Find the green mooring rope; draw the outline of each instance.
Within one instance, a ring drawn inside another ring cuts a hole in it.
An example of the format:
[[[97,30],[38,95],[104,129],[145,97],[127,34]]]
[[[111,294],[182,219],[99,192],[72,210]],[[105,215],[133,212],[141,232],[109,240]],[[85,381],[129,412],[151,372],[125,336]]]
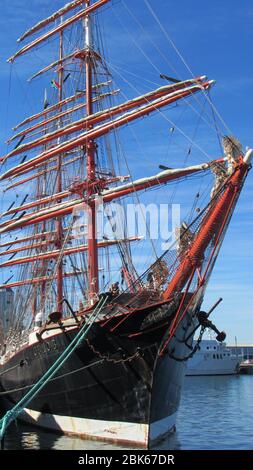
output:
[[[57,360],[41,378],[37,381],[23,398],[10,410],[6,412],[6,413],[0,421],[0,440],[2,444],[2,442],[6,431],[8,427],[24,410],[31,401],[45,386],[48,382],[56,373],[62,366],[67,360],[87,335],[89,331],[99,314],[101,310],[106,303],[107,297],[103,297],[98,303],[96,307],[90,317],[90,322],[88,325],[85,323],[69,345],[63,352]]]

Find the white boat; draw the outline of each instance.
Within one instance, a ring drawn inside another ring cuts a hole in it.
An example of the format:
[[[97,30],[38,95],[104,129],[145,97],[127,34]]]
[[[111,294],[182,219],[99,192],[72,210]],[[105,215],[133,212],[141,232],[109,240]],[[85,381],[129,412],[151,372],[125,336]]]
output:
[[[253,375],[253,361],[252,359],[248,359],[240,363],[239,370],[239,372],[240,374]]]
[[[218,341],[210,339],[202,340],[198,350],[191,359],[188,360],[186,372],[186,376],[195,376],[218,375],[230,375],[237,374],[239,370],[239,365],[242,359],[240,355],[232,354],[231,350],[226,346],[226,343],[219,343]]]

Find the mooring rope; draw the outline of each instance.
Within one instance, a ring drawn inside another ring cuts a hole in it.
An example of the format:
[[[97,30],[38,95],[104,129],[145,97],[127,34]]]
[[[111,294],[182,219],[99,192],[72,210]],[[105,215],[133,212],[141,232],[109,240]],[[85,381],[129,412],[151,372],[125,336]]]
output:
[[[3,448],[3,441],[5,433],[8,427],[24,410],[31,401],[45,386],[48,382],[64,364],[80,344],[87,335],[90,329],[94,323],[106,302],[108,297],[107,296],[101,298],[98,303],[90,317],[90,321],[89,324],[85,323],[77,334],[68,346],[59,357],[56,361],[49,369],[33,386],[27,393],[11,410],[7,411],[5,415],[1,418],[0,423],[0,436],[1,448]]]

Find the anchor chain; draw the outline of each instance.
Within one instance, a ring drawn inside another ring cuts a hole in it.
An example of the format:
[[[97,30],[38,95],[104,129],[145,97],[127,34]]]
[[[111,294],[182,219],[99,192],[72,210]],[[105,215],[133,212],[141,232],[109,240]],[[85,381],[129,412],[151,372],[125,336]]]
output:
[[[131,361],[136,357],[140,356],[140,348],[137,347],[137,348],[134,354],[125,358],[123,357],[120,359],[114,359],[107,354],[103,354],[99,351],[95,349],[95,348],[90,342],[88,338],[86,338],[86,342],[94,354],[95,354],[100,358],[108,362],[111,362],[115,364],[122,363],[130,362]]]
[[[192,349],[192,350],[187,356],[179,357],[174,356],[173,351],[175,350],[173,349],[171,353],[169,351],[169,357],[179,362],[184,362],[191,358],[192,358],[199,348],[199,346],[202,340],[203,335],[207,327],[205,326],[201,326],[201,328],[200,333],[195,345]],[[186,343],[186,339],[184,342],[185,345],[189,347],[190,346]],[[186,338],[189,339],[189,338],[190,337]]]

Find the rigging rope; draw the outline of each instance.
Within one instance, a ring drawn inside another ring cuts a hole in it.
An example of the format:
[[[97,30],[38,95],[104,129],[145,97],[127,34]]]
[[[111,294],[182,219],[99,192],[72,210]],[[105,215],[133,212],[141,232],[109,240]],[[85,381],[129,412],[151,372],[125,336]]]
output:
[[[127,6],[123,0],[122,1],[123,5],[130,15],[146,35],[154,47],[169,66],[175,73],[179,78],[179,74],[180,75],[175,67],[170,63],[168,59],[155,42],[152,37],[145,29],[138,19],[134,14]],[[144,56],[151,64],[157,72],[157,67],[147,56],[143,49],[137,44],[139,50]],[[213,126],[202,114],[202,119],[216,134],[217,130],[217,126]],[[182,100],[197,114],[199,114],[198,110],[185,98]],[[201,103],[200,99],[197,96],[193,95],[193,99],[195,100],[197,105],[200,105]],[[135,43],[135,40],[130,32],[126,29],[125,25],[121,24],[131,37],[133,42]],[[193,77],[192,71],[188,68],[188,69]],[[180,52],[176,49],[176,53],[180,54]],[[176,47],[174,43],[172,43],[174,48]],[[181,56],[180,56],[181,60],[185,60]],[[211,108],[214,113],[213,107],[211,107]],[[141,79],[145,80],[142,76]],[[115,14],[117,17],[119,16]],[[121,23],[120,19],[119,20]],[[163,29],[162,30],[164,33]],[[127,72],[130,73],[132,72]]]
[[[71,224],[69,226],[62,244],[59,255],[57,259],[57,261],[54,267],[53,275],[52,276],[53,278],[47,289],[42,305],[41,304],[42,311],[44,311],[47,298],[51,290],[54,283],[54,276],[56,275],[57,269],[59,266],[62,260],[64,254],[64,250],[68,241],[69,237],[75,221],[75,217],[73,215]]]
[[[194,75],[191,69],[182,55],[171,38],[154,11],[149,2],[149,0],[143,0],[146,5],[146,6],[164,34],[168,41],[171,45],[193,78],[195,76]],[[203,94],[207,100],[209,102],[210,106],[216,114],[227,131],[231,134],[233,134],[233,133],[224,120],[216,107],[212,102],[209,97],[207,93],[203,89]]]
[[[168,117],[165,113],[159,109],[157,109],[154,105],[154,109],[161,114],[161,115],[164,119],[170,123],[170,125],[177,129],[179,132],[181,134],[189,141],[191,145],[196,147],[210,162],[211,158],[196,142],[195,142],[179,127],[170,119]],[[110,65],[116,74],[136,92],[140,94],[141,94],[141,91],[137,88],[130,82],[118,71],[111,65]],[[144,100],[148,102],[146,103],[149,103],[147,99]]]

